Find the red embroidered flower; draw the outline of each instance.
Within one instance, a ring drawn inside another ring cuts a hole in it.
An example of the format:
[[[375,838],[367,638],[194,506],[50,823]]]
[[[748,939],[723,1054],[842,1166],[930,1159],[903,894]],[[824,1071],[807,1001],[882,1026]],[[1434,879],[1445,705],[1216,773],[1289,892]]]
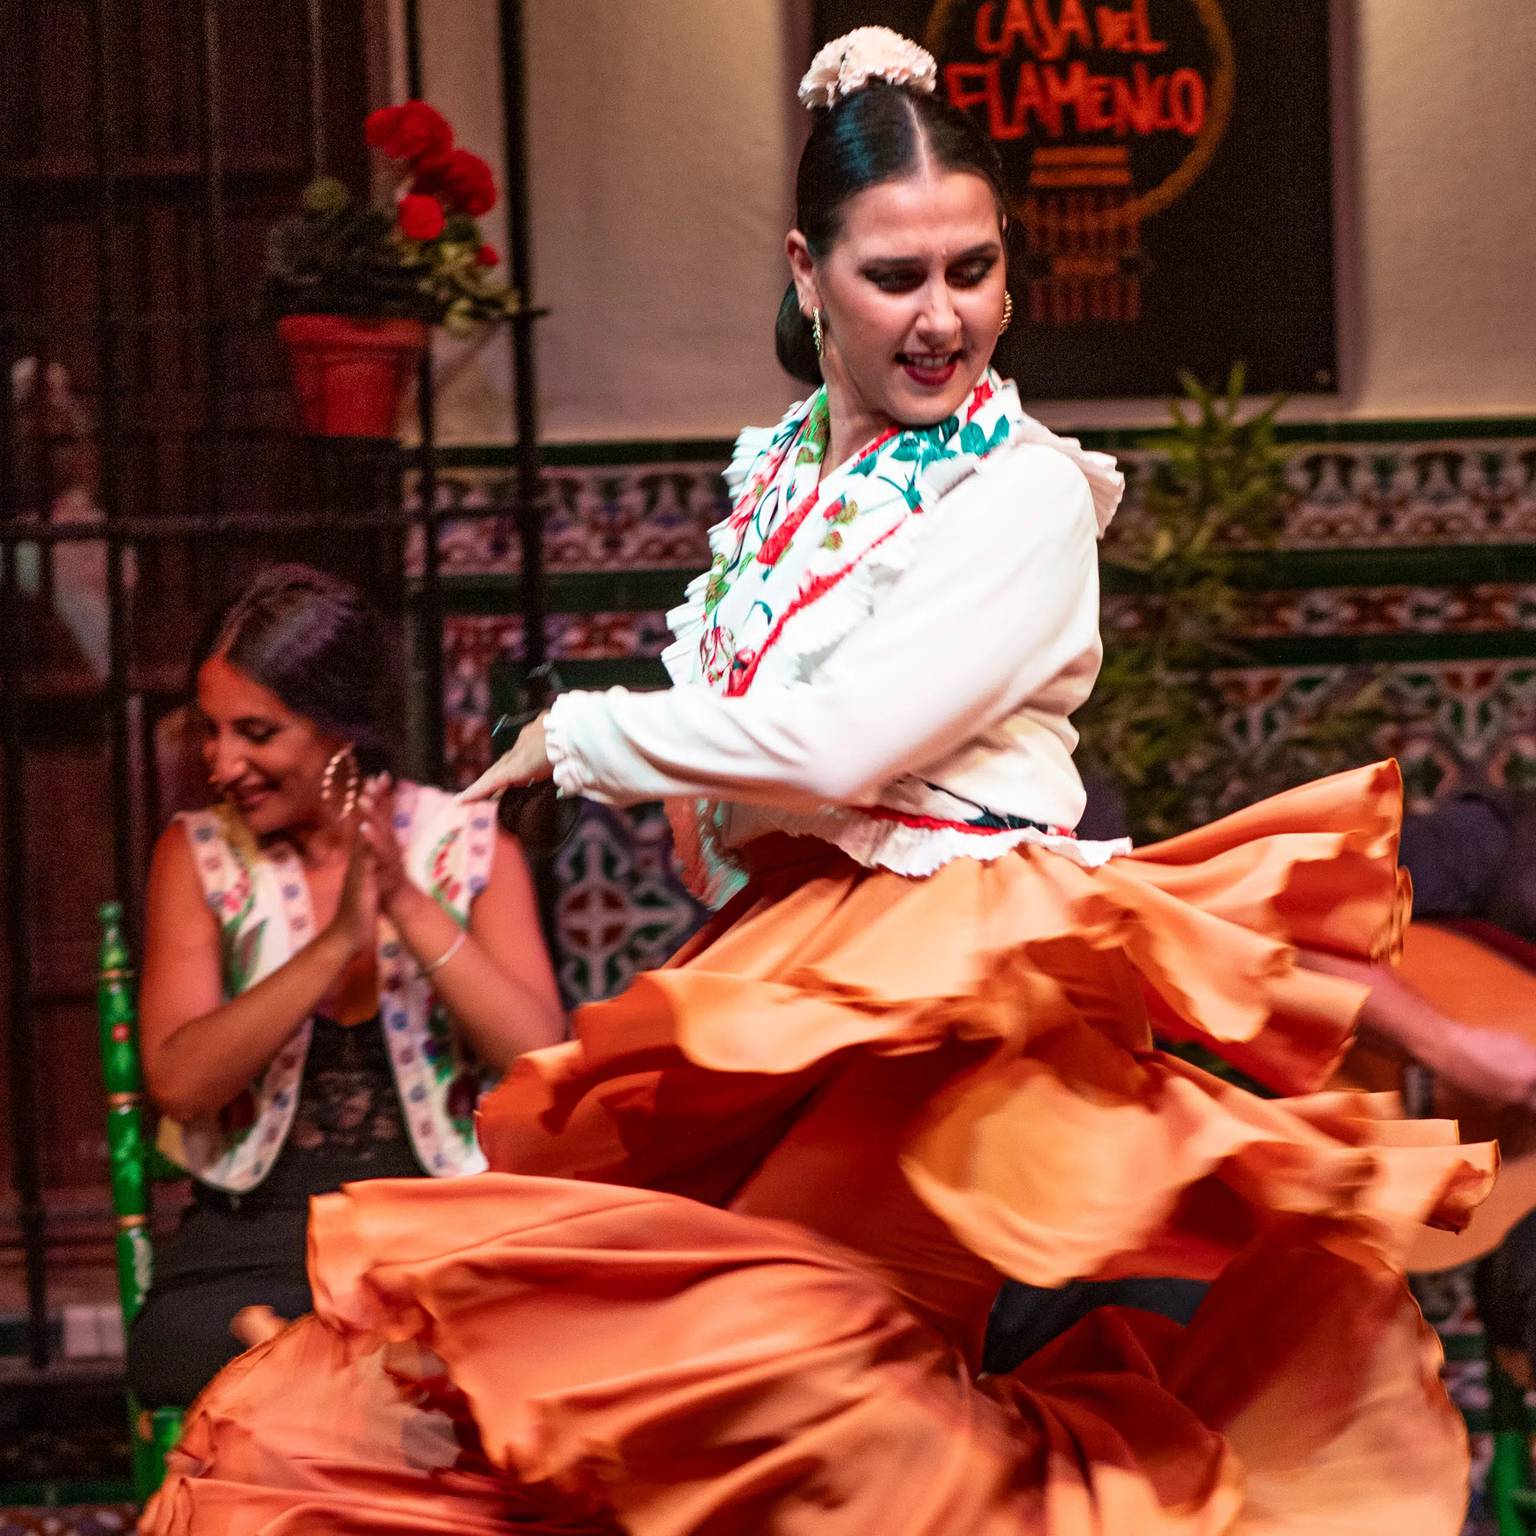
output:
[[[446,154],[451,148],[453,141],[452,129],[442,114],[424,102],[413,100],[401,105],[383,108],[369,115],[365,122],[365,135],[367,143],[395,161],[414,165],[425,157]]]
[[[219,1111],[217,1119],[221,1132],[227,1137],[233,1137],[250,1128],[255,1123],[257,1116],[256,1099],[248,1088],[243,1091]]]
[[[474,1114],[479,1095],[480,1083],[474,1072],[465,1071],[455,1077],[449,1089],[446,1106],[449,1117],[458,1120],[467,1120]]]
[[[494,207],[496,200],[494,177],[486,160],[465,150],[455,149],[447,153],[434,155],[416,162],[412,192],[429,194],[440,198],[449,208],[477,218]]]
[[[408,238],[421,241],[430,241],[442,234],[446,222],[443,208],[435,197],[412,193],[401,198],[398,208],[399,223],[402,231]]]
[[[716,625],[707,629],[701,638],[700,649],[701,668],[707,680],[712,684],[718,682],[725,674],[735,656],[734,636],[729,629]]]

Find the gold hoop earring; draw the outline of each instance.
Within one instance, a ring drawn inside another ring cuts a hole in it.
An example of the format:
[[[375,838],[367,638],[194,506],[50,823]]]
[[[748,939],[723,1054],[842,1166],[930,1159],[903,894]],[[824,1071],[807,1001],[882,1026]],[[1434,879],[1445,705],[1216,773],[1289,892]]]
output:
[[[335,751],[328,760],[322,775],[320,790],[321,804],[343,823],[350,819],[357,806],[361,784],[361,776],[352,744],[348,743]],[[346,770],[344,785],[339,796],[341,803],[339,813],[333,807],[338,771],[344,766]]]
[[[820,359],[824,354],[825,344],[825,335],[822,309],[818,307],[812,310],[811,319],[812,340],[816,354]]]
[[[1013,318],[1014,305],[1011,293],[1005,290],[1005,301],[1002,319],[998,329],[998,334],[1001,335],[1007,331]]]

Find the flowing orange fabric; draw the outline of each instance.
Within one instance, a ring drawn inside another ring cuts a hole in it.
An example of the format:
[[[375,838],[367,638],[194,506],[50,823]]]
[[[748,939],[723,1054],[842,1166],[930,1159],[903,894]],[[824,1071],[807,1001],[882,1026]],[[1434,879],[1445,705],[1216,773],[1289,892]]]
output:
[[[1297,968],[1292,943],[1363,958],[1388,953],[1406,915],[1395,862],[1400,783],[1390,763],[1323,781],[1096,870],[1030,846],[989,864],[960,861],[921,881],[863,869],[817,843],[780,839],[754,847],[754,881],[674,962],[579,1016],[576,1041],[526,1058],[481,1113],[491,1173],[448,1184],[372,1182],[315,1202],[310,1247],[317,1313],[237,1362],[199,1399],[146,1532],[629,1532],[639,1536],[973,1536],[1438,1536],[1458,1531],[1465,1501],[1465,1436],[1437,1381],[1438,1350],[1400,1279],[1401,1252],[1423,1223],[1457,1227],[1492,1181],[1493,1148],[1458,1146],[1452,1125],[1404,1120],[1390,1096],[1314,1093],[1347,1045],[1362,988]],[[1215,1282],[1189,1328],[1131,1309],[1103,1308],[1004,1378],[975,1377],[981,1332],[1001,1274],[1035,1282],[1135,1273],[1196,1275]],[[1202,1042],[1291,1097],[1266,1101],[1154,1049],[1151,1029]]]

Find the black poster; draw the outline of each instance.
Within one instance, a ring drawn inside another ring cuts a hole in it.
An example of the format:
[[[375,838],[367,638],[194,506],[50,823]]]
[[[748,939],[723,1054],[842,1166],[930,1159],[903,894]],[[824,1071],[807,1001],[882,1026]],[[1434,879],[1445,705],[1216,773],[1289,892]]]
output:
[[[1003,160],[1010,205],[1010,270],[1017,317],[998,349],[998,367],[1034,399],[1161,395],[1172,391],[1180,367],[1213,381],[1242,360],[1255,392],[1335,390],[1327,0],[816,0],[816,46],[857,26],[885,24],[923,43],[939,60],[939,89],[989,133]]]

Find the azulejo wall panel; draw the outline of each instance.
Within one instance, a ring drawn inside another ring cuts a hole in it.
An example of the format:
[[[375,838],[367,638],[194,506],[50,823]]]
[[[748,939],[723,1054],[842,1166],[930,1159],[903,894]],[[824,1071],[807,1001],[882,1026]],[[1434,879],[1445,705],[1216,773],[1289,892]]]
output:
[[[1221,727],[1236,744],[1272,741],[1368,675],[1380,681],[1389,721],[1360,754],[1393,752],[1402,759],[1414,803],[1422,805],[1474,783],[1536,784],[1536,422],[1365,425],[1286,429],[1295,502],[1278,552],[1257,559],[1243,638],[1259,663],[1226,676],[1230,710]],[[707,564],[706,530],[727,510],[719,473],[728,443],[610,445],[553,451],[545,472],[548,647],[568,686],[660,685],[666,614],[690,575]],[[489,723],[504,701],[522,649],[518,546],[511,514],[453,522],[452,510],[511,507],[512,466],[464,449],[439,474],[444,582],[448,603],[448,747],[451,778],[466,782],[489,758]],[[682,941],[701,915],[671,874],[665,822],[656,806],[621,813],[590,807],[561,857],[560,921],[567,990],[577,999],[606,995]],[[1113,535],[1105,547],[1105,631],[1137,625],[1139,598],[1115,576]],[[1123,520],[1134,520],[1152,456],[1114,434],[1096,434],[1094,444],[1118,452],[1132,482]]]

